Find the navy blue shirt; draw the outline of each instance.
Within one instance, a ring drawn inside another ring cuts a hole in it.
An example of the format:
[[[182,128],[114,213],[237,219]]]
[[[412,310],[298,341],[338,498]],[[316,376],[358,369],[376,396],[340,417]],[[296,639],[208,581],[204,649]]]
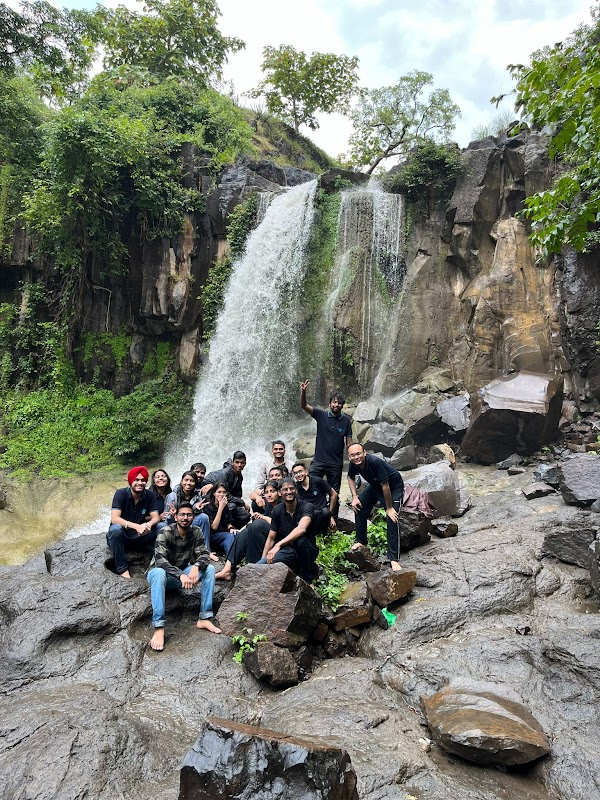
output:
[[[322,478],[314,476],[309,476],[309,485],[306,490],[301,483],[296,482],[297,493],[299,498],[311,504],[315,509],[320,510],[328,506],[328,498],[331,494],[332,490],[328,483]]]
[[[328,410],[313,407],[312,415],[317,424],[316,446],[314,460],[320,463],[335,466],[343,466],[344,451],[347,437],[352,437],[352,422],[350,417],[343,413],[336,417]]]
[[[291,533],[298,525],[301,518],[307,516],[312,519],[314,507],[309,503],[302,500],[296,500],[296,508],[294,514],[290,515],[287,511],[283,502],[277,504],[273,509],[271,521],[271,530],[276,532],[275,542],[279,542]]]
[[[157,511],[156,497],[152,491],[144,489],[137,504],[134,501],[130,487],[120,489],[116,491],[113,499],[111,508],[119,510],[121,518],[129,522],[140,524],[144,523],[147,515],[154,511]]]
[[[389,483],[390,491],[397,489],[402,489],[404,484],[400,472],[383,460],[373,455],[366,454],[364,464],[360,467],[351,461],[348,471],[348,478],[355,478],[358,473],[372,486],[374,490],[381,493],[382,489],[381,484],[385,482]]]

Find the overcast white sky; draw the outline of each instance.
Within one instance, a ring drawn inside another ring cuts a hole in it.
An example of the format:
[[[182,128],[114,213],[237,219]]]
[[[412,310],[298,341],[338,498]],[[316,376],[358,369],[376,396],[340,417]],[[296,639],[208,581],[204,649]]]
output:
[[[491,97],[510,90],[513,84],[505,67],[511,63],[527,63],[530,52],[562,40],[582,22],[589,22],[592,0],[417,0],[305,0],[295,3],[278,0],[220,0],[221,18],[220,28],[224,34],[241,38],[246,44],[246,49],[232,56],[225,72],[225,78],[233,81],[239,95],[254,87],[261,78],[260,64],[263,46],[289,44],[308,53],[318,51],[359,56],[360,85],[372,88],[395,83],[399,77],[414,69],[426,70],[434,75],[434,88],[447,88],[462,112],[454,137],[463,148],[471,140],[473,127],[489,122],[498,111],[488,102]],[[321,128],[314,132],[302,130],[333,157],[345,151],[350,127],[347,119],[339,115],[321,115]],[[93,7],[93,0],[55,0],[56,4],[71,7]],[[512,109],[512,103],[505,101],[503,108]],[[133,0],[127,0],[122,4],[134,6]],[[118,0],[107,0],[113,6]]]

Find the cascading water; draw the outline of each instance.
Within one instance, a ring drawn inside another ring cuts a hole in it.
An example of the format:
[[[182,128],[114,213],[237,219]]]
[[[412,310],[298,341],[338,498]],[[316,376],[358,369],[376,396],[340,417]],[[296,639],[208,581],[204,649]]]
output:
[[[265,458],[265,446],[290,426],[290,404],[296,404],[299,362],[297,341],[301,317],[299,299],[305,274],[305,252],[311,230],[316,180],[293,188],[281,195],[260,202],[262,221],[249,237],[244,256],[235,263],[211,345],[207,363],[203,366],[196,390],[192,423],[185,439],[173,443],[166,459],[175,479],[195,461],[201,460],[211,469],[219,468],[235,449],[244,449],[248,458],[246,485],[253,486],[253,473]]]
[[[361,389],[369,389],[374,373],[380,362],[389,336],[389,320],[390,304],[401,288],[405,273],[405,208],[403,196],[384,192],[376,182],[371,181],[366,188],[343,191],[338,222],[338,245],[331,290],[325,306],[327,322],[330,328],[335,328],[340,336],[357,343],[352,352],[344,356],[352,360],[356,382]]]

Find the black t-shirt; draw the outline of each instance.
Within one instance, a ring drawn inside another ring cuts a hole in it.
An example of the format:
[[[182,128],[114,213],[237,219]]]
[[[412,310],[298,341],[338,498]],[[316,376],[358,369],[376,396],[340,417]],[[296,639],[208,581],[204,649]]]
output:
[[[275,542],[279,542],[291,533],[291,531],[297,527],[301,518],[307,516],[312,519],[314,508],[311,504],[301,500],[297,500],[295,512],[291,515],[286,511],[285,504],[282,502],[274,506],[271,521],[271,529],[276,532]]]
[[[404,484],[400,472],[383,460],[373,455],[367,454],[364,463],[360,468],[352,462],[349,467],[348,474],[348,478],[355,478],[358,473],[372,486],[375,491],[381,492],[381,483],[385,482],[389,483],[390,490],[398,489],[402,489]]]
[[[300,483],[296,482],[297,493],[299,498],[311,504],[315,509],[320,510],[328,506],[328,498],[331,494],[332,490],[328,483],[322,478],[314,476],[309,476],[309,485],[306,490]]]
[[[317,424],[316,446],[314,460],[329,465],[342,466],[346,438],[352,436],[352,422],[350,417],[343,413],[337,417],[330,412],[319,408],[313,407],[312,415]]]
[[[130,487],[117,490],[114,495],[111,508],[119,510],[123,520],[137,524],[141,524],[145,522],[146,516],[157,509],[156,497],[152,491],[144,489],[137,505],[134,501]]]
[[[229,509],[226,505],[222,511],[222,512],[218,528],[221,531],[227,531],[229,525],[235,526]],[[212,531],[212,523],[214,520],[218,511],[218,506],[216,506],[212,503],[209,503],[201,510],[208,515],[210,527]]]

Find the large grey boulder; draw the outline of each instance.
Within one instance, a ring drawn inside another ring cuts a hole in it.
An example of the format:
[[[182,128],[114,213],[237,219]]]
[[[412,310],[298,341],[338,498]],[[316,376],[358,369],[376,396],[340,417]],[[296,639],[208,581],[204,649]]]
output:
[[[390,457],[403,445],[406,439],[407,433],[405,426],[399,423],[393,425],[385,422],[381,422],[368,426],[357,434],[358,440],[368,452]]]
[[[390,423],[404,423],[408,433],[414,436],[422,435],[426,430],[439,423],[440,418],[436,408],[440,397],[438,393],[424,394],[411,390],[407,390],[386,404],[381,411],[382,419]]]
[[[353,421],[359,424],[370,423],[376,422],[379,416],[379,412],[380,410],[378,404],[371,400],[360,402],[357,406],[353,416]]]
[[[470,397],[468,393],[445,399],[439,402],[437,406],[437,411],[442,422],[452,431],[456,433],[463,432],[468,428],[471,418]]]
[[[575,516],[552,526],[545,532],[543,541],[539,553],[540,557],[554,557],[565,563],[574,564],[585,569],[589,568],[589,547],[595,540],[600,528],[600,522],[595,522],[595,517],[584,511],[579,511]]]
[[[421,698],[422,707],[434,739],[446,751],[479,764],[505,767],[526,764],[550,753],[550,744],[539,723],[524,705],[512,699],[474,685],[462,687],[448,687],[428,697]]]
[[[456,473],[447,462],[435,462],[437,463],[422,466],[414,470],[403,473],[404,482],[427,492],[432,503],[435,507],[438,516],[455,515],[459,514],[461,506],[460,488],[460,481]]]
[[[232,800],[358,800],[356,778],[348,753],[344,750],[307,738],[299,738],[270,730],[210,716],[205,723],[196,742],[185,758],[181,768],[179,800],[208,800],[213,797]]]
[[[506,458],[513,453],[530,454],[554,439],[557,435],[562,403],[562,377],[524,371],[505,377],[498,378],[479,390],[478,408],[461,443],[462,451],[475,461],[485,464],[492,464]]]
[[[560,490],[566,503],[571,505],[588,506],[600,497],[600,457],[590,454],[578,454],[558,464],[558,473]]]

